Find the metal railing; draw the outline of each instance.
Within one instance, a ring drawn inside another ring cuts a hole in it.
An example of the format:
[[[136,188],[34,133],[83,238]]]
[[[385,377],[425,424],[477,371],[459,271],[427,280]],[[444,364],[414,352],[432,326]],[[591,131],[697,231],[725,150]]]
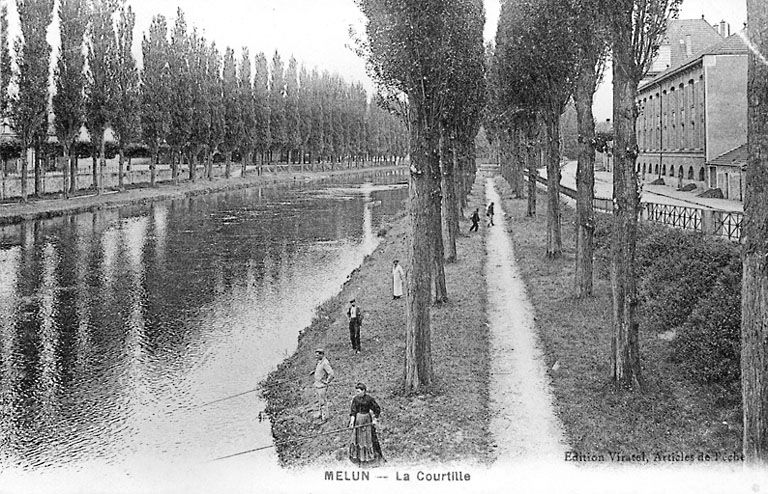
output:
[[[664,204],[650,203],[644,203],[646,220],[682,229],[701,232],[702,230],[702,219],[703,213],[702,209],[690,207]]]
[[[729,211],[712,209],[704,207],[700,208],[688,206],[682,206],[647,202],[643,202],[642,219],[672,227],[699,232],[724,238],[731,241],[740,242],[743,213],[738,211]],[[593,203],[594,209],[612,214],[613,208],[613,203],[612,199],[595,197]],[[576,191],[561,184],[559,193],[576,200]],[[537,175],[537,181],[547,187],[547,179]]]
[[[741,230],[743,218],[743,213],[739,212],[715,211],[715,234],[727,238],[728,240],[740,242],[741,238]]]

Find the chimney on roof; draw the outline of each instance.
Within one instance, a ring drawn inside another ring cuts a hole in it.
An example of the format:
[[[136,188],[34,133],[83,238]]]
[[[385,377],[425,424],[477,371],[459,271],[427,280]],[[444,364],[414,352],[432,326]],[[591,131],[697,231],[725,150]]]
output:
[[[727,36],[726,32],[726,28],[727,24],[724,20],[721,20],[719,26],[719,33],[722,37],[726,37]]]

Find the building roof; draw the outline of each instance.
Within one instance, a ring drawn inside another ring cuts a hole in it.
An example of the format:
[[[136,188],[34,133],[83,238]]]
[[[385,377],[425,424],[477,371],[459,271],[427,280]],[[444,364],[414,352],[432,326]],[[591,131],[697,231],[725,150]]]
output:
[[[745,168],[748,160],[748,148],[747,143],[745,143],[707,162],[708,165],[737,167],[741,168]]]
[[[641,91],[664,80],[673,75],[702,61],[704,56],[711,55],[748,55],[748,49],[744,38],[748,38],[746,28],[708,47],[701,50],[685,60],[684,62],[676,66],[672,66],[641,85],[638,89]]]
[[[670,21],[668,25],[664,43],[669,43],[671,50],[671,60],[670,67],[674,67],[682,64],[694,54],[723,40],[723,38],[713,26],[703,18],[697,19],[679,19]],[[686,47],[686,36],[690,36],[691,51],[688,53]]]

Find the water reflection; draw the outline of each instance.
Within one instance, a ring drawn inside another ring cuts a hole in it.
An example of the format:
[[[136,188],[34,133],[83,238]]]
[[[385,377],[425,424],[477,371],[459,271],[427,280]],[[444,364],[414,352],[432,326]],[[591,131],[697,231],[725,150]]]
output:
[[[269,424],[256,419],[264,404],[256,393],[205,407],[201,404],[254,387],[270,370],[295,348],[297,333],[310,322],[316,306],[336,292],[349,274],[377,244],[376,231],[383,218],[400,210],[406,189],[366,184],[305,189],[271,188],[246,190],[22,224],[12,231],[3,229],[0,254],[0,471],[33,470],[48,466],[84,468],[93,461],[131,470],[152,465],[190,464],[271,442]],[[274,450],[266,450],[252,461],[275,466]]]

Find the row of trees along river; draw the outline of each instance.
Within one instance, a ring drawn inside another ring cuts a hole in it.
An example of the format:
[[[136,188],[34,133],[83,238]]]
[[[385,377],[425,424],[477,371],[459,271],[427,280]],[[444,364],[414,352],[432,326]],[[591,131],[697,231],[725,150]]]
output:
[[[257,153],[264,160],[276,159],[297,162],[308,160],[379,160],[407,154],[406,130],[402,120],[380,107],[375,98],[370,101],[362,84],[348,84],[340,76],[301,66],[292,56],[286,65],[276,51],[269,65],[263,52],[252,58],[246,47],[238,55],[228,46],[223,53],[194,28],[189,29],[181,8],[171,28],[164,16],[156,14],[142,40],[143,70],[138,70],[132,51],[135,15],[130,6],[118,0],[63,0],[59,1],[60,51],[54,75],[53,111],[57,140],[70,165],[64,167],[65,194],[76,192],[77,156],[72,155],[84,124],[91,137],[91,153],[94,158],[93,186],[101,190],[100,172],[105,165],[106,132],[110,129],[117,143],[119,187],[123,187],[123,159],[129,146],[144,145],[151,156],[150,185],[155,185],[155,167],[161,147],[169,147],[173,178],[177,181],[183,160],[189,164],[189,178],[195,181],[198,160],[205,164],[205,175],[210,178],[214,153],[224,155],[226,177],[230,178],[233,153],[239,155],[243,174]],[[54,0],[18,0],[17,4],[22,35],[15,40],[16,70],[12,70],[8,34],[7,5],[0,9],[0,107],[10,115],[21,149],[42,149],[48,138],[49,65],[51,50],[45,34],[54,14]],[[22,152],[22,198],[26,201],[28,166],[26,153]],[[42,174],[40,159],[34,165],[36,195],[41,192]],[[9,98],[8,88],[13,82],[18,90]],[[102,166],[94,166],[98,155]]]
[[[635,166],[638,150],[634,125],[638,112],[635,102],[639,82],[648,70],[666,30],[667,20],[677,16],[681,0],[510,0],[502,4],[495,45],[488,46],[489,74],[489,102],[484,125],[490,138],[500,148],[503,159],[503,173],[518,198],[524,197],[524,174],[528,174],[528,216],[536,213],[535,177],[541,152],[546,162],[548,179],[547,258],[562,256],[558,185],[560,180],[559,119],[570,97],[575,101],[579,134],[575,295],[583,297],[592,295],[593,236],[595,224],[593,206],[594,186],[595,130],[592,110],[593,96],[609,55],[612,61],[615,165],[613,178],[614,204],[612,227],[611,281],[613,294],[612,378],[616,386],[641,392],[643,388],[638,332],[635,257],[639,208],[639,187]],[[768,461],[768,330],[768,296],[768,120],[768,4],[762,0],[747,0],[749,38],[751,43],[748,91],[748,139],[749,153],[743,251],[741,368],[743,395],[745,457],[751,461]]]
[[[455,261],[459,214],[475,175],[474,141],[480,127],[485,98],[485,77],[483,31],[485,18],[482,0],[356,0],[366,17],[366,39],[357,45],[367,59],[371,74],[393,105],[407,100],[406,115],[410,133],[410,170],[409,191],[411,234],[407,299],[407,319],[404,385],[407,391],[420,391],[430,387],[434,379],[430,338],[430,304],[444,302],[448,296],[444,275],[443,260]],[[431,292],[433,284],[435,288],[434,299]]]

